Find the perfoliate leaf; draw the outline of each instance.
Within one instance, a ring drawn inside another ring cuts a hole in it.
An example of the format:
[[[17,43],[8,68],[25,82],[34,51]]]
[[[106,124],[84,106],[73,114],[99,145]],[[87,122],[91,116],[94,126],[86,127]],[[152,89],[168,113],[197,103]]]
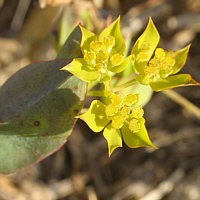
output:
[[[155,81],[157,82],[151,82],[150,85],[153,90],[157,92],[160,91],[173,88],[176,87],[185,86],[196,85],[200,85],[199,83],[194,80],[191,76],[192,75],[186,74],[180,74],[178,75],[170,76],[166,78],[160,78]]]
[[[141,118],[138,120],[140,124],[140,128],[139,132],[135,133],[131,132],[127,124],[124,124],[123,128],[122,126],[122,132],[123,138],[125,142],[130,148],[147,147],[151,147],[156,148],[151,142],[148,136],[148,134],[145,126],[145,122],[144,118]]]
[[[124,55],[125,51],[125,43],[123,38],[121,34],[120,27],[120,17],[118,17],[114,22],[102,31],[99,37],[99,41],[103,42],[105,37],[109,36],[113,36],[115,39],[115,46],[113,47],[111,52],[110,55],[116,54],[116,53]]]
[[[184,48],[174,52],[170,52],[172,51],[166,53],[167,57],[168,55],[174,57],[176,61],[173,67],[173,73],[172,71],[171,75],[178,73],[181,70],[185,63],[187,58],[188,53],[190,46],[189,44],[188,46]]]
[[[119,73],[123,71],[123,69],[124,71],[127,66],[128,66],[131,56],[128,56],[123,62],[123,63],[117,66],[110,68],[108,69],[111,71],[115,73]]]
[[[39,62],[31,64],[19,71],[7,80],[7,81],[0,89],[0,173],[9,173],[21,169],[38,162],[58,150],[66,141],[72,130],[73,126],[76,121],[75,117],[79,112],[83,105],[85,97],[87,84],[69,73],[69,72],[58,70],[70,62],[71,62],[74,57],[81,57],[80,46],[77,46],[77,41],[79,41],[81,32],[76,28],[70,38],[75,40],[69,40],[64,44],[68,47],[63,47],[56,58],[70,57],[71,59],[62,59],[44,62]]]
[[[109,156],[111,156],[112,153],[116,148],[121,147],[122,147],[122,137],[119,129],[116,129],[111,126],[111,124],[107,125],[109,126],[106,126],[103,132],[103,135],[107,141],[108,145],[109,152]]]
[[[105,108],[106,106],[101,102],[97,100],[93,100],[90,106],[90,107],[87,112],[79,116],[79,118],[86,122],[86,123],[90,128],[91,129],[95,132],[100,132],[106,125],[110,120],[111,119],[108,119],[105,112]]]
[[[90,51],[91,47],[90,49],[90,43],[93,41],[97,40],[97,39],[94,33],[91,32],[85,29],[84,27],[80,26],[79,26],[81,30],[82,34],[81,47],[82,52],[84,53],[88,51]]]
[[[99,76],[100,75],[95,69],[93,65],[90,69],[87,63],[84,59],[80,58],[75,58],[73,61],[61,69],[68,71],[80,79],[84,81],[89,82],[96,80]]]

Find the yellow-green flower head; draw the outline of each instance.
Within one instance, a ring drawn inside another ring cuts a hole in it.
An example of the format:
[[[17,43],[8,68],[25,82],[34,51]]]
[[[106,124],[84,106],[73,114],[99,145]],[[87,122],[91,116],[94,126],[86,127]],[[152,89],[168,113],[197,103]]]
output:
[[[160,37],[158,32],[151,18],[150,18],[147,26],[145,30],[137,40],[132,48],[131,53],[135,58],[132,64],[134,72],[138,75],[134,77],[134,80],[139,82],[141,84],[145,85],[149,85],[155,91],[160,91],[176,87],[188,85],[200,85],[188,74],[182,74],[174,75],[180,71],[185,63],[189,49],[190,45],[184,48],[174,52],[166,50],[166,51],[161,48],[157,48],[159,41]],[[152,57],[154,53],[154,57]]]
[[[180,50],[176,52],[169,51],[165,51],[161,48],[156,48],[154,58],[150,59],[149,55],[150,54],[145,52],[145,48],[136,55],[136,58],[133,66],[135,73],[140,74],[134,78],[141,84],[148,85],[150,85],[153,90],[158,91],[171,88],[173,87],[177,87],[181,85],[185,85],[189,83],[193,85],[197,84],[190,76],[185,74],[181,75],[171,76],[179,71],[183,65],[187,55],[188,49],[188,47],[185,48]],[[178,61],[175,60],[179,58],[184,58],[182,62]],[[140,62],[144,63],[140,69],[138,66]],[[142,46],[146,47],[146,43],[143,42]],[[180,76],[180,79],[175,78]],[[149,62],[147,61],[150,60]]]
[[[154,58],[150,60],[149,64],[144,70],[145,74],[148,74],[150,79],[150,81],[155,81],[159,78],[165,78],[169,76],[173,71],[173,66],[175,63],[175,58],[174,58],[171,56],[166,56],[166,52],[161,48],[157,48],[155,52],[155,54]]]
[[[127,66],[129,62],[131,55],[124,60],[125,48],[125,43],[120,30],[119,18],[109,26],[102,31],[98,38],[91,32],[80,26],[82,34],[81,46],[81,50],[83,54],[83,58],[76,58],[69,64],[62,69],[70,72],[76,76],[80,79],[84,81],[89,82],[97,80],[100,80],[100,82],[106,82],[110,80],[112,72],[119,73],[123,71]]]
[[[139,112],[142,112],[142,107],[141,110],[137,109],[136,108],[134,112],[133,110],[131,115],[130,112],[130,107],[137,103],[138,101],[138,95],[134,94],[130,94],[126,96],[125,96],[123,100],[122,99],[119,94],[112,93],[108,98],[108,99],[111,103],[112,104],[108,104],[105,109],[105,113],[108,118],[112,120],[112,121],[111,125],[114,126],[112,127],[118,129],[122,127],[126,120],[127,121],[129,117],[130,119],[134,118],[133,113],[138,117],[135,118],[138,118],[139,114]]]
[[[107,105],[106,105],[98,100],[94,100],[91,104],[87,112],[79,116],[79,118],[85,121],[91,129],[95,132],[99,132],[103,130],[103,134],[107,141],[109,150],[109,155],[118,147],[122,147],[122,135],[125,142],[129,147],[135,148],[141,146],[150,146],[156,148],[151,142],[148,137],[148,135],[144,124],[145,122],[143,116],[144,112],[141,107],[137,107],[133,108],[132,113],[130,108],[135,105],[138,101],[138,95],[130,94],[126,96],[122,99],[118,94],[113,93],[107,97],[107,102],[111,102]]]

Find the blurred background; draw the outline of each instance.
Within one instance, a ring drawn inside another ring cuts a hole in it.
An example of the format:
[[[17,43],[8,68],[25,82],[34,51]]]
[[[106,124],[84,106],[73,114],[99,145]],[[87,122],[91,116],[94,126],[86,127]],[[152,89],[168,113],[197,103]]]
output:
[[[21,171],[8,175],[0,175],[0,200],[178,200],[200,200],[200,119],[196,117],[161,93],[154,93],[150,102],[144,107],[146,124],[151,140],[158,149],[154,150],[147,148],[129,149],[124,143],[123,148],[116,149],[111,157],[108,157],[107,144],[101,133],[93,133],[82,121],[78,121],[67,143],[58,151],[38,164]],[[121,30],[125,40],[131,40],[131,48],[138,37],[145,29],[150,15],[151,16],[161,36],[159,47],[174,51],[182,48],[192,43],[186,64],[180,73],[189,73],[196,81],[200,82],[200,0],[194,0],[72,0],[0,0],[0,85],[4,84],[7,78],[23,67],[34,61],[54,59],[58,50],[75,26],[80,23],[93,32],[98,33],[121,14]],[[174,90],[199,107],[200,103],[200,87],[182,87]],[[91,98],[87,98],[86,106],[90,106]]]

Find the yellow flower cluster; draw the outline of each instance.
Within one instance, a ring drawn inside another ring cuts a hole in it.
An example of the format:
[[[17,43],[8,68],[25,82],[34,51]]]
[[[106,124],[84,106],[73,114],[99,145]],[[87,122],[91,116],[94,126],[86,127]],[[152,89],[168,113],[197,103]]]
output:
[[[155,54],[153,58],[149,61],[149,52],[151,49],[151,43],[146,41],[144,41],[141,46],[141,51],[136,55],[138,56],[132,55],[133,61],[133,66],[135,62],[135,60],[136,58],[138,62],[145,62],[150,61],[144,69],[144,74],[148,75],[149,79],[149,81],[155,81],[159,78],[165,78],[170,75],[173,71],[173,67],[175,63],[176,59],[172,56],[170,51],[165,51],[161,48],[157,48],[155,51]]]
[[[106,73],[108,64],[109,64],[112,66],[120,65],[123,61],[124,60],[123,55],[119,54],[110,55],[110,53],[116,42],[114,37],[110,35],[106,37],[105,37],[103,42],[96,41],[92,41],[89,46],[90,46],[90,51],[85,52],[84,55],[84,59],[88,64],[89,65],[94,66],[95,70],[101,73]]]
[[[110,102],[110,104],[108,104],[105,110],[106,115],[112,120],[111,124],[113,128],[118,129],[122,128],[125,122],[126,123],[127,123],[130,130],[135,133],[139,131],[140,129],[140,125],[138,121],[139,118],[143,117],[144,111],[141,107],[134,107],[131,113],[131,108],[138,100],[138,95],[134,94],[130,94],[126,96],[125,96],[123,100],[122,99],[119,95],[113,93],[109,98]]]

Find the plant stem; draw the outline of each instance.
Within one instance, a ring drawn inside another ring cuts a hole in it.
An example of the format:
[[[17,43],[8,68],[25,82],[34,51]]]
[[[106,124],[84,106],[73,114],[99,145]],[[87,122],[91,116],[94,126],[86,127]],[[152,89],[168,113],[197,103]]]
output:
[[[87,96],[99,96],[104,97],[108,96],[110,92],[106,90],[101,90],[103,91],[89,91],[87,92]]]
[[[134,79],[132,80],[120,85],[113,88],[114,92],[125,88],[133,85],[137,83],[138,83],[136,79]]]
[[[165,95],[177,103],[185,108],[190,112],[196,117],[199,119],[200,119],[200,109],[192,103],[182,96],[173,90],[165,90],[163,91],[162,91]]]

